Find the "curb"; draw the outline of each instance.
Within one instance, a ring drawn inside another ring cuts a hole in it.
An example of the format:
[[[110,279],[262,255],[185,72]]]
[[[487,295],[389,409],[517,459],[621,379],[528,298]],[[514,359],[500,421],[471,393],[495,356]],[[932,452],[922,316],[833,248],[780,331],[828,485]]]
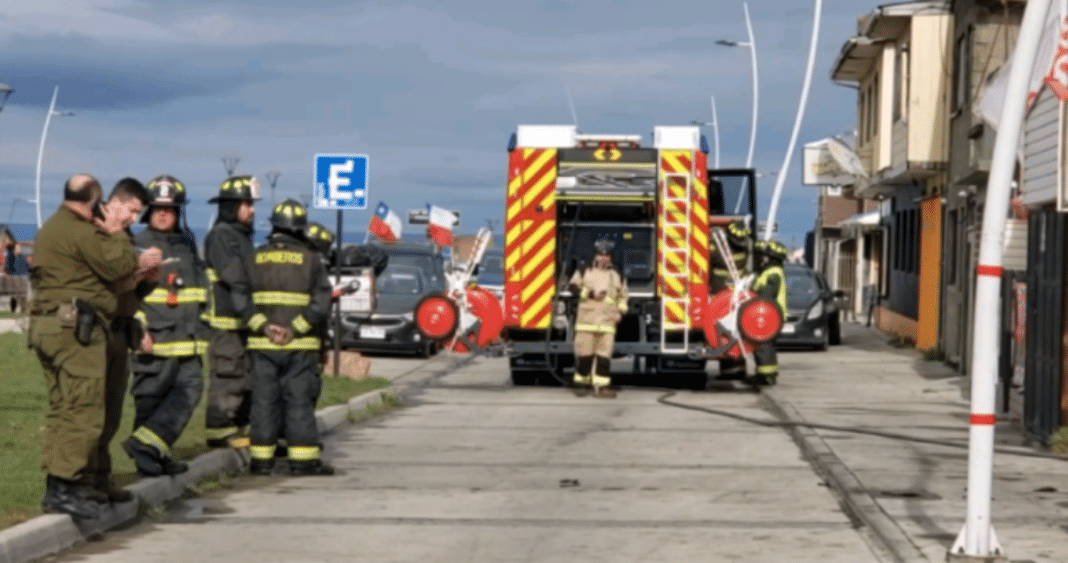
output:
[[[776,416],[781,419],[796,424],[788,427],[792,437],[838,497],[841,505],[851,519],[864,525],[872,532],[870,536],[877,540],[897,563],[931,563],[929,558],[915,545],[893,519],[883,510],[856,476],[838,457],[822,437],[813,429],[802,425],[808,422],[778,389],[764,388],[762,394]]]
[[[26,563],[60,552],[87,541],[104,532],[132,524],[140,520],[140,507],[160,504],[179,498],[188,487],[208,475],[223,471],[239,473],[245,470],[250,462],[247,452],[230,449],[216,449],[203,454],[189,462],[189,470],[177,476],[145,477],[126,488],[137,497],[131,502],[108,506],[101,517],[93,520],[77,521],[67,514],[45,514],[0,531],[0,563]],[[383,404],[385,395],[399,396],[397,388],[393,385],[355,396],[345,404],[330,406],[316,411],[316,421],[320,433],[327,434],[347,422],[348,413],[362,410],[370,406]]]

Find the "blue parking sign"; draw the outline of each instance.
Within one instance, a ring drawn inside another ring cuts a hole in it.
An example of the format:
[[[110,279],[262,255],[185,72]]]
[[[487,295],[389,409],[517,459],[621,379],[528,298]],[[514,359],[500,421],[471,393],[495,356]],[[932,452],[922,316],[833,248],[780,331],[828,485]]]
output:
[[[318,209],[367,209],[368,170],[369,160],[367,155],[317,154],[314,158],[314,184],[313,197],[314,207]]]

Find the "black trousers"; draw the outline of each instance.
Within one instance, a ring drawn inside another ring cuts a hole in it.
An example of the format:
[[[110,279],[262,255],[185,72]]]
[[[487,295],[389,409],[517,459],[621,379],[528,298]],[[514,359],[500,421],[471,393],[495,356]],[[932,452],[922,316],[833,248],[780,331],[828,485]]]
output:
[[[206,410],[206,428],[211,438],[215,433],[226,434],[236,433],[239,428],[249,423],[250,409],[250,385],[249,380],[250,360],[245,348],[246,337],[241,331],[212,331],[210,338],[208,352],[210,372]]]
[[[133,366],[134,376],[131,391],[135,404],[135,415],[134,428],[145,426],[170,446],[177,440],[188,423],[196,406],[201,399],[203,388],[202,361],[200,356],[174,357],[163,357],[136,355]]]
[[[250,437],[252,446],[275,446],[284,424],[285,439],[288,446],[318,446],[319,438],[315,417],[315,407],[321,388],[318,365],[319,353],[311,351],[276,352],[253,351],[251,355],[253,367],[251,375],[252,399]]]

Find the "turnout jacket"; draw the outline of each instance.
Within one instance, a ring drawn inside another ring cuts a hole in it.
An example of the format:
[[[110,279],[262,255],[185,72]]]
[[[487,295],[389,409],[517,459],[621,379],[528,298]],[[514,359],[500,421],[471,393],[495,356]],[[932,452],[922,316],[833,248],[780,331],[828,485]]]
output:
[[[204,249],[207,280],[209,284],[208,322],[212,328],[219,330],[236,330],[245,328],[242,321],[253,314],[250,296],[250,277],[249,264],[255,250],[251,241],[251,227],[235,222],[225,222],[219,221],[206,236]]]
[[[277,232],[271,235],[268,243],[256,249],[249,268],[252,273],[252,300],[254,312],[246,321],[252,333],[248,341],[248,349],[262,351],[319,351],[321,344],[320,336],[330,313],[332,289],[326,270],[318,253],[308,247],[306,243],[288,234]],[[289,328],[295,336],[287,345],[274,345],[263,334],[269,323]]]
[[[627,312],[628,291],[619,273],[613,267],[603,268],[591,266],[583,270],[576,271],[569,283],[572,293],[579,297],[575,330],[582,332],[616,333],[616,315]],[[606,291],[606,296],[601,300],[594,300],[593,295],[602,290]]]
[[[784,322],[786,318],[786,287],[784,271],[781,265],[769,265],[761,270],[753,284],[752,289],[760,298],[777,303]]]
[[[136,316],[154,340],[152,355],[163,357],[182,357],[196,355],[207,350],[209,328],[206,323],[208,307],[208,286],[207,277],[199,258],[195,255],[193,242],[182,232],[160,232],[148,227],[135,237],[136,245],[144,248],[157,247],[162,250],[164,259],[177,257],[179,261],[162,267],[158,284],[154,290],[145,297]]]

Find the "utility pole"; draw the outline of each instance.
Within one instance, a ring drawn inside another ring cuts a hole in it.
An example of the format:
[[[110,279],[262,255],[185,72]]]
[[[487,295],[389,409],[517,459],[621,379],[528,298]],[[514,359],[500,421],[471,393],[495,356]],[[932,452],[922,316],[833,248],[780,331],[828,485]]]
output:
[[[265,175],[270,185],[272,192],[272,209],[276,204],[276,185],[281,172],[276,171],[267,171]]]
[[[236,167],[240,160],[240,158],[231,156],[232,157],[223,157],[222,161],[227,173],[228,178],[233,176],[235,171]]]

